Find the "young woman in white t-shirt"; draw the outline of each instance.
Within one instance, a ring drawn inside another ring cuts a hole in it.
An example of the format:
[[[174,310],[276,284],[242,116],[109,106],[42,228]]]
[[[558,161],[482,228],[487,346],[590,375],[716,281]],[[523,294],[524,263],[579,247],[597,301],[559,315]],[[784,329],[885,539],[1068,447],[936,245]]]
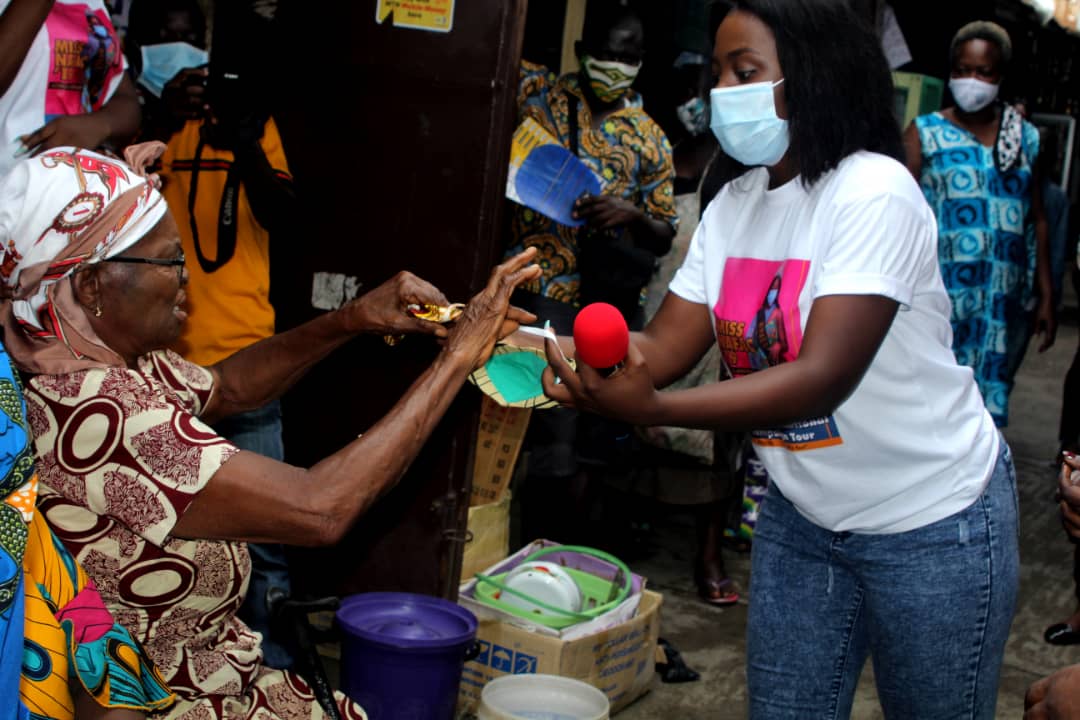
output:
[[[949,302],[938,270],[934,216],[904,165],[899,129],[891,114],[893,85],[877,39],[842,0],[739,0],[719,12],[713,60],[718,83],[712,93],[712,124],[733,172],[702,218],[686,260],[654,320],[633,338],[623,369],[607,378],[582,365],[575,374],[550,346],[547,354],[561,385],[545,372],[545,392],[561,402],[635,423],[750,430],[772,482],[757,525],[753,547],[747,668],[752,718],[847,717],[865,658],[872,657],[879,694],[887,718],[993,718],[1002,656],[1015,605],[1018,576],[1016,480],[1009,453],[981,399],[970,369],[958,365],[952,353]],[[683,390],[659,391],[688,369],[716,342],[736,379]]]

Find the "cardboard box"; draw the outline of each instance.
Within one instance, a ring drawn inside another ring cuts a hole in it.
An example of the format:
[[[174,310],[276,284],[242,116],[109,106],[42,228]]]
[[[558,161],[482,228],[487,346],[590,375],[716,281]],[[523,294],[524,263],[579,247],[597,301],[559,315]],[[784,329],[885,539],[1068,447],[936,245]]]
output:
[[[470,538],[464,547],[461,576],[462,583],[469,580],[477,573],[506,557],[509,553],[510,515],[511,493],[506,490],[499,501],[482,505],[474,505],[469,508],[467,526]]]
[[[559,638],[531,632],[515,625],[492,618],[480,618],[477,636],[481,649],[478,657],[464,665],[458,700],[458,712],[476,712],[483,686],[492,679],[506,674],[539,673],[553,674],[585,681],[603,691],[610,697],[612,715],[649,690],[655,674],[655,654],[659,632],[662,595],[643,589],[638,615],[620,624],[595,634],[567,641]]]
[[[483,396],[474,462],[470,505],[476,506],[499,502],[503,497],[510,482],[524,439],[532,408],[502,407],[489,397]]]

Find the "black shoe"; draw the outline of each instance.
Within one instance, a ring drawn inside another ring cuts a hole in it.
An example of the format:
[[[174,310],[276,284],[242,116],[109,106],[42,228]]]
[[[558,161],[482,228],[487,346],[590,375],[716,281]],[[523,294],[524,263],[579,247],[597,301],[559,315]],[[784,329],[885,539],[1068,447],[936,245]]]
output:
[[[1068,623],[1060,623],[1047,627],[1044,633],[1044,640],[1050,644],[1062,646],[1080,644],[1080,632],[1075,631]]]

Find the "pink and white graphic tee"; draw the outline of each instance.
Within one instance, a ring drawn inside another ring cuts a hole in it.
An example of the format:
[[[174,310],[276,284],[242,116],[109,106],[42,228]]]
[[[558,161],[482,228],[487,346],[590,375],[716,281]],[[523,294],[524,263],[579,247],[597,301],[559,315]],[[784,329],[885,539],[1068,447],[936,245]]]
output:
[[[16,160],[15,154],[20,148],[18,137],[36,130],[55,117],[98,111],[112,96],[121,81],[126,65],[118,38],[102,0],[57,0],[43,25],[33,40],[28,53],[11,86],[0,98],[0,176],[5,175]],[[0,12],[6,9],[11,0],[0,0]]]
[[[938,270],[936,221],[917,184],[901,164],[885,156],[862,152],[849,157],[808,190],[798,179],[769,191],[767,170],[758,168],[728,184],[706,210],[683,265],[669,287],[675,295],[708,307],[723,360],[737,382],[739,377],[798,359],[813,300],[826,295],[881,295],[897,301],[901,307],[879,351],[858,386],[830,417],[807,419],[787,426],[754,430],[752,440],[773,481],[802,514],[827,530],[890,534],[921,527],[966,508],[983,492],[996,459],[999,438],[968,368],[957,365],[951,349],[950,305]]]

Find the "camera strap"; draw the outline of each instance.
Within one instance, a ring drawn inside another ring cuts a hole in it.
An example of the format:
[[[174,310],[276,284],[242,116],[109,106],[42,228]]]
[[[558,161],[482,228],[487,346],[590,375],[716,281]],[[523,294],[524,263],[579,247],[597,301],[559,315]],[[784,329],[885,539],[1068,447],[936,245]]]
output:
[[[200,137],[196,149],[192,167],[188,197],[189,220],[196,257],[203,272],[207,274],[213,273],[231,260],[235,253],[237,238],[237,219],[239,195],[241,180],[235,161],[230,163],[222,193],[218,216],[217,249],[216,258],[212,260],[205,255],[201,246],[196,213],[198,183],[205,141]]]

